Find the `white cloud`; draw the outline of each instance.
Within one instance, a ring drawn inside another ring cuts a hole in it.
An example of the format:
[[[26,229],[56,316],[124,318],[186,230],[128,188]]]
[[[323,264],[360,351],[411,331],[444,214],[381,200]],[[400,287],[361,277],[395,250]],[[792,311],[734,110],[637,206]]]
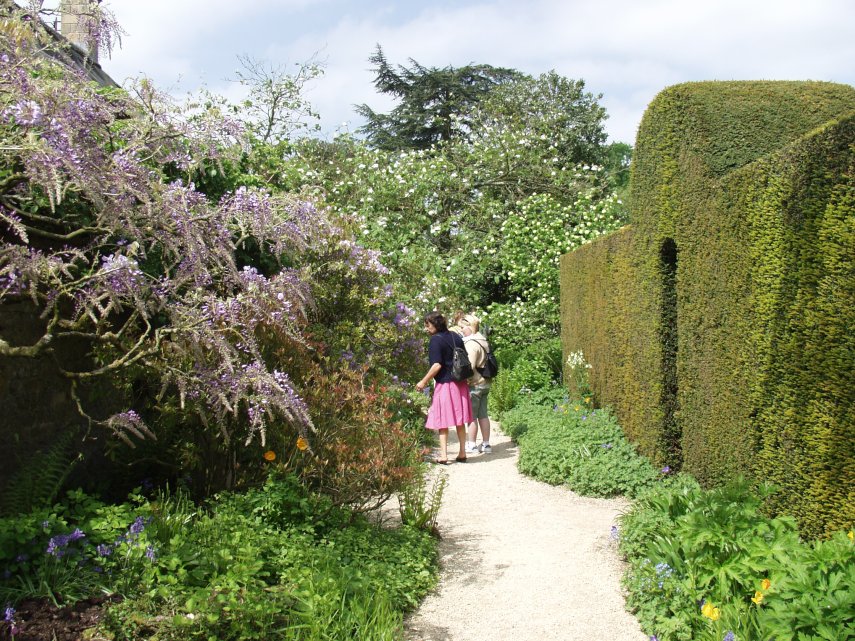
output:
[[[632,142],[644,109],[656,94],[670,84],[695,80],[730,79],[814,79],[853,83],[855,4],[844,0],[709,0],[689,3],[684,0],[531,0],[525,3],[511,0],[422,4],[389,0],[242,0],[114,0],[110,5],[128,32],[122,50],[104,65],[117,79],[143,70],[160,84],[171,85],[181,75],[190,87],[205,80],[213,90],[236,91],[222,80],[234,74],[237,53],[247,53],[279,63],[304,62],[317,51],[326,62],[326,74],[310,88],[309,97],[321,114],[325,131],[332,132],[342,121],[361,124],[351,105],[365,102],[379,110],[389,109],[390,99],[375,93],[368,57],[380,42],[390,62],[407,65],[410,57],[429,67],[478,63],[512,67],[535,75],[553,69],[565,76],[584,79],[588,90],[602,97],[611,117],[605,124],[612,138]]]

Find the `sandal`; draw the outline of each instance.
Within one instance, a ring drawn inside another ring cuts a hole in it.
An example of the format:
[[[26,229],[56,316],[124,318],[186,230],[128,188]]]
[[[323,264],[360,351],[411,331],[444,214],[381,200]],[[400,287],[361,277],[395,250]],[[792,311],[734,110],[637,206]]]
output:
[[[459,463],[464,463],[467,461],[467,457],[461,457],[459,456],[455,458],[455,461]]]
[[[440,459],[433,459],[432,458],[431,463],[441,465],[448,465],[451,463],[446,459],[442,460]]]

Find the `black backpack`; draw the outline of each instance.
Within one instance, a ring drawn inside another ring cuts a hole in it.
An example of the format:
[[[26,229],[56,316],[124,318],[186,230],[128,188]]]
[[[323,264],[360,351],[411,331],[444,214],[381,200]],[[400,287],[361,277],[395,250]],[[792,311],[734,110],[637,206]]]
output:
[[[477,368],[480,375],[485,378],[490,379],[495,378],[499,370],[499,365],[497,360],[489,348],[489,343],[485,348],[487,352],[485,361],[483,366]],[[482,343],[482,341],[476,339],[477,342]]]
[[[473,369],[465,348],[456,346],[452,337],[453,356],[451,370],[451,376],[454,381],[463,381],[471,377],[474,373]]]

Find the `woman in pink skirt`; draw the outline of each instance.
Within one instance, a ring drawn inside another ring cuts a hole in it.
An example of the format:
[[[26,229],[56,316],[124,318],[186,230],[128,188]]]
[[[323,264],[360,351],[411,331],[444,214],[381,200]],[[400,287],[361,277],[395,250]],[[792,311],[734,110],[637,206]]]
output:
[[[458,334],[448,331],[446,320],[440,313],[433,311],[425,319],[425,329],[430,335],[429,354],[430,368],[423,378],[416,384],[416,389],[422,391],[432,379],[436,382],[431,405],[428,413],[426,427],[439,432],[440,456],[434,463],[448,464],[447,444],[449,427],[456,427],[459,444],[459,453],[455,460],[459,462],[466,462],[465,443],[465,425],[472,421],[472,410],[467,381],[453,381],[451,374],[454,347],[463,347],[463,340]]]

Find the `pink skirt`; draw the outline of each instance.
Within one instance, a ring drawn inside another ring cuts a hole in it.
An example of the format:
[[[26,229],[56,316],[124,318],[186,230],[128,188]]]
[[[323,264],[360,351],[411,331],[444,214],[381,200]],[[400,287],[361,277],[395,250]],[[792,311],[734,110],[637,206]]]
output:
[[[459,382],[437,383],[434,390],[432,402],[427,417],[426,428],[433,430],[452,428],[472,422],[472,409],[468,385],[466,381]]]

